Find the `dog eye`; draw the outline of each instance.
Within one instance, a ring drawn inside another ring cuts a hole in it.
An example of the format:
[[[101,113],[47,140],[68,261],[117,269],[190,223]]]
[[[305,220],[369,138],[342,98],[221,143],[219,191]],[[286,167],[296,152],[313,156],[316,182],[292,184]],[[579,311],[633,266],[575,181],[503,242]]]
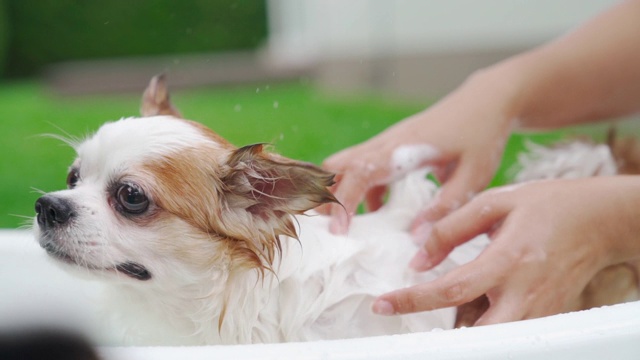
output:
[[[74,169],[69,172],[66,182],[67,182],[67,186],[69,189],[73,189],[77,184],[77,183],[79,180],[79,176],[78,171]]]
[[[149,205],[149,201],[143,191],[136,186],[127,184],[121,186],[117,191],[116,198],[119,204],[125,212],[133,214],[140,214],[147,210]]]

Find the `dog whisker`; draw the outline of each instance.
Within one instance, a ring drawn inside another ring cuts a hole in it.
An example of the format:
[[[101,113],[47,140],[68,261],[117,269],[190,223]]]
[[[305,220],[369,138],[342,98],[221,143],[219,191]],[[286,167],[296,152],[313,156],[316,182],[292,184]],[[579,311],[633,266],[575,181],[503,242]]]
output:
[[[30,187],[32,191],[30,192],[35,193],[42,195],[46,195],[47,193],[47,192],[40,189],[34,187]]]
[[[34,224],[34,218],[33,216],[29,216],[14,214],[9,214],[9,216],[15,217],[20,219],[22,220],[18,226],[17,228],[23,230],[29,230],[33,228]]]
[[[44,137],[50,138],[58,140],[75,149],[83,140],[83,138],[75,136],[66,131],[57,125],[52,123],[48,123],[59,131],[63,133],[64,135],[49,133],[40,134],[39,136]]]
[[[31,221],[25,220],[25,221],[17,226],[17,229],[20,230],[31,231],[33,228],[33,224],[31,219]]]

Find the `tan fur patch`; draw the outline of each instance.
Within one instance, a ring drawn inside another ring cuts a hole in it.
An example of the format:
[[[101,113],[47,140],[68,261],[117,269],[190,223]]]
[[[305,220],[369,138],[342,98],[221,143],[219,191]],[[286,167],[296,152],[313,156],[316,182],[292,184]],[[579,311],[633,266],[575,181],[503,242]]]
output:
[[[312,165],[291,160],[265,153],[260,145],[236,149],[226,142],[211,141],[194,146],[145,164],[144,169],[155,181],[156,205],[215,238],[229,242],[229,251],[235,267],[269,270],[281,248],[280,236],[298,237],[291,216],[302,213],[321,204],[336,200],[326,188],[332,184],[332,175]],[[210,139],[219,139],[216,134],[205,128]]]
[[[178,110],[172,105],[166,83],[166,79],[164,74],[153,76],[143,95],[140,111],[142,116],[170,115],[180,119],[182,116]]]
[[[324,203],[337,201],[327,188],[333,184],[333,175],[313,165],[296,161],[265,152],[261,144],[248,146],[238,149],[210,129],[198,123],[182,119],[177,109],[171,104],[164,76],[160,75],[152,79],[143,96],[141,111],[143,116],[170,115],[194,127],[208,140],[144,164],[143,169],[155,182],[153,197],[157,206],[165,212],[181,219],[222,245],[221,254],[211,254],[211,262],[219,261],[221,255],[229,258],[229,284],[233,284],[234,278],[247,270],[256,270],[262,280],[266,271],[272,271],[276,256],[282,253],[281,235],[298,239],[292,216],[306,211]],[[227,285],[218,326],[222,326],[232,287]],[[188,260],[192,254],[192,249],[185,249],[184,255]]]

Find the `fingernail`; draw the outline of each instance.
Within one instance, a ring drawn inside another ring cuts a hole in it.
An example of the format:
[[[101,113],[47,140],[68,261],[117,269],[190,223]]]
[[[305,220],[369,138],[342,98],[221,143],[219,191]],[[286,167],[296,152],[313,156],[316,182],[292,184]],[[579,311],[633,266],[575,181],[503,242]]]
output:
[[[432,229],[432,227],[431,223],[424,223],[416,227],[412,232],[412,237],[413,241],[415,244],[420,246],[424,244],[429,237],[431,233]]]
[[[420,249],[414,256],[410,262],[409,267],[417,271],[424,271],[429,269],[433,266],[429,258],[428,253],[424,249]]]
[[[383,300],[377,300],[373,303],[372,310],[375,314],[382,315],[394,315],[395,311],[393,306],[390,302]]]

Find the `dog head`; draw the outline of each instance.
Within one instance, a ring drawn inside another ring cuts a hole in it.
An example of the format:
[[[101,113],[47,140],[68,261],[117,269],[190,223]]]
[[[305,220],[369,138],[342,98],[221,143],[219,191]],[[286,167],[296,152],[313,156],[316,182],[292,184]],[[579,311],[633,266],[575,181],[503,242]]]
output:
[[[272,267],[281,248],[280,236],[297,237],[292,215],[302,213],[323,203],[337,201],[326,188],[332,184],[334,176],[313,165],[291,160],[266,151],[261,144],[237,148],[203,125],[182,119],[170,102],[163,77],[155,77],[143,95],[142,117],[123,119],[103,125],[93,136],[74,144],[77,156],[70,168],[67,180],[68,189],[43,195],[36,203],[36,233],[40,245],[55,259],[95,275],[123,281],[152,282],[193,282],[201,274],[214,281],[228,279],[234,272],[255,269],[261,272]]]

